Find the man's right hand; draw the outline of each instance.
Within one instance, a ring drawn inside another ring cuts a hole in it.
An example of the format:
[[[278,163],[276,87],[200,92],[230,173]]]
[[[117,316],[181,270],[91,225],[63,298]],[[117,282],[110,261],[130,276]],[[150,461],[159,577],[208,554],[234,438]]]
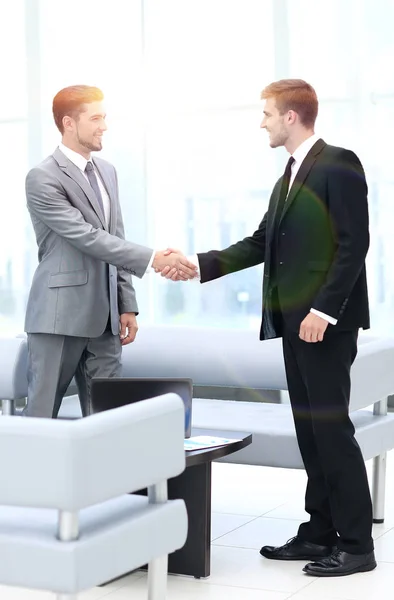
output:
[[[196,275],[197,271],[197,267],[192,263],[179,251],[170,251],[166,250],[156,252],[154,258],[152,265],[156,272],[163,272],[163,270],[167,273],[171,272],[176,276],[178,280],[184,280],[193,279]]]

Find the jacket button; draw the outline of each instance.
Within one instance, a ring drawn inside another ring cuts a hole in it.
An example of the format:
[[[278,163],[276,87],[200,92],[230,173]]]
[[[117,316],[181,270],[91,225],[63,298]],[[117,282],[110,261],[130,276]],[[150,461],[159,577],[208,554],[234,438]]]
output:
[[[283,265],[283,262],[281,260],[279,264],[282,265]]]

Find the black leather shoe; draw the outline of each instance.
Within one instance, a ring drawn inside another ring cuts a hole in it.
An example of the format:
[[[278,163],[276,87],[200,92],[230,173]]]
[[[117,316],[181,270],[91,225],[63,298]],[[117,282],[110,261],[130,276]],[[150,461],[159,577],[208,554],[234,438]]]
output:
[[[352,554],[346,552],[338,549],[328,557],[315,562],[309,563],[302,570],[309,575],[324,577],[335,576],[344,576],[362,572],[370,571],[376,568],[377,565],[373,551],[369,553],[360,555]]]
[[[260,551],[260,554],[266,558],[276,560],[314,560],[327,557],[331,555],[333,550],[332,546],[324,546],[315,544],[301,540],[296,536],[283,545],[278,547],[270,546],[263,546]]]

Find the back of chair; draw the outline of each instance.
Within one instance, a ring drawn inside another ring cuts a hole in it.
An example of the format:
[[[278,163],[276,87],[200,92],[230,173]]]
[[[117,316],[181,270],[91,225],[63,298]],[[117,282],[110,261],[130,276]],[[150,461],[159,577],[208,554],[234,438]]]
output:
[[[0,338],[0,400],[13,400],[26,397],[27,393],[27,341],[25,337],[17,338]]]
[[[135,343],[124,348],[122,358],[122,375],[126,377],[187,377],[193,380],[194,385],[248,387],[258,389],[287,389],[281,338],[260,342],[257,330],[212,329],[201,327],[145,326],[141,330]]]
[[[258,338],[257,332],[249,330],[229,330],[202,328],[162,326],[146,326],[141,331],[135,344],[125,347],[123,355],[123,376],[136,377],[190,377],[195,385],[248,387],[258,389],[272,389],[287,390],[287,385],[281,339],[274,339],[262,342]],[[363,408],[383,399],[394,392],[394,340],[390,338],[377,338],[366,332],[360,332],[358,344],[358,354],[351,371],[352,387],[350,410]]]
[[[352,368],[351,375],[352,389],[351,387],[350,411],[354,411],[386,399],[390,395],[394,393],[394,338],[376,338],[366,335],[361,335],[358,346],[358,354]]]
[[[260,342],[256,331],[246,330],[227,330],[198,327],[146,326],[140,332],[136,343],[125,347],[122,360],[123,366],[122,375],[126,377],[189,377],[197,385],[246,387],[258,389],[287,390],[281,339],[277,339]],[[352,411],[368,406],[394,393],[394,379],[391,375],[394,363],[394,340],[390,338],[377,338],[366,332],[361,332],[358,343],[358,355],[352,369],[352,390],[350,407]],[[25,338],[4,339],[0,340],[0,399],[15,399],[27,396],[27,346]]]
[[[0,470],[0,504],[7,505],[53,508],[72,512],[126,493],[157,484],[181,473],[185,467],[184,436],[184,407],[181,398],[173,393],[94,415],[75,421],[13,417],[0,417],[0,456],[6,457]]]

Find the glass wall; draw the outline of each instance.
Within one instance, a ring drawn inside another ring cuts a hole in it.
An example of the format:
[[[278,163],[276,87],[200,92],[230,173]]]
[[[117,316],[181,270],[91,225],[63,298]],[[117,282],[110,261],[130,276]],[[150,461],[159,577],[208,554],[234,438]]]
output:
[[[24,180],[28,167],[28,135],[27,116],[28,92],[27,94],[25,27],[24,0],[16,0],[7,7],[7,19],[0,19],[0,53],[2,57],[2,92],[0,96],[0,160],[2,179],[1,201],[2,217],[0,221],[0,332],[20,331],[24,310],[25,290],[30,274],[25,272],[29,253],[33,250],[26,235],[27,217],[24,204]]]
[[[95,84],[105,91],[109,126],[102,155],[117,166],[127,238],[159,249],[172,244],[188,253],[224,247],[253,232],[266,210],[270,192],[286,161],[285,150],[270,150],[265,132],[259,129],[263,110],[259,98],[262,87],[280,77],[301,77],[314,84],[321,102],[316,131],[329,143],[355,149],[365,167],[369,187],[371,235],[368,269],[373,328],[378,332],[394,332],[394,275],[390,272],[394,259],[391,209],[394,185],[390,143],[394,109],[394,39],[390,30],[394,17],[394,1],[381,0],[378,12],[368,0],[333,0],[328,4],[322,0],[116,0],[69,0],[66,12],[51,0],[13,0],[0,24],[0,50],[10,61],[3,61],[3,93],[0,97],[0,157],[3,175],[2,216],[0,223],[0,332],[12,334],[22,331],[25,306],[31,278],[36,264],[36,246],[25,204],[24,183],[26,171],[54,150],[60,138],[51,117],[51,99],[60,88],[77,83]],[[142,322],[189,324],[231,328],[257,328],[261,312],[261,266],[204,285],[167,282],[152,274],[136,282]]]

